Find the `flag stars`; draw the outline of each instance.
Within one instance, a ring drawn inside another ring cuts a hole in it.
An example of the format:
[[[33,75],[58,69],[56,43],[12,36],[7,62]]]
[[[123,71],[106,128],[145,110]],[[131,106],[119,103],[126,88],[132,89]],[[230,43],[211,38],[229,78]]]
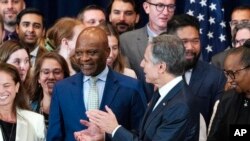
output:
[[[207,6],[206,2],[208,1],[204,0],[201,0],[200,3],[201,7],[203,7]]]
[[[221,42],[226,41],[225,35],[221,34],[220,34],[219,38]]]
[[[187,14],[191,16],[194,16],[194,11],[190,10],[188,10]]]
[[[200,28],[199,32],[202,36],[203,32],[202,30],[204,29]]]
[[[209,21],[210,25],[215,24],[215,18],[211,17],[210,16]]]
[[[195,3],[195,0],[190,0],[190,4]]]
[[[220,25],[223,29],[224,28],[226,27],[226,23],[223,21],[221,21]]]
[[[213,37],[213,32],[211,32],[209,31],[207,35],[209,39],[213,38],[214,36]]]
[[[211,11],[216,10],[216,4],[212,3],[211,3],[209,7],[211,10]]]
[[[211,52],[213,52],[212,47],[213,46],[207,45],[206,49],[208,53]]]
[[[197,17],[200,22],[203,21],[204,21],[204,15],[203,15],[199,13],[199,15]]]

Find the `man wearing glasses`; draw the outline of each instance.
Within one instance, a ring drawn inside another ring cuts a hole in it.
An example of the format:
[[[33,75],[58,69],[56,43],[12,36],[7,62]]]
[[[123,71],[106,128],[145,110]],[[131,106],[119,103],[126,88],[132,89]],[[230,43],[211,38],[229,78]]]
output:
[[[148,41],[148,39],[156,36],[167,30],[167,24],[174,14],[175,8],[176,8],[175,1],[176,0],[147,0],[143,3],[143,7],[145,11],[149,16],[149,22],[142,28],[122,34],[120,37],[120,43],[122,50],[123,54],[128,57],[130,67],[135,71],[138,77],[138,79],[143,81],[145,85],[144,84],[145,91],[147,95],[147,100],[149,101],[152,95],[153,91],[153,86],[146,83],[144,73],[141,67],[140,66],[140,62],[142,61],[143,57]]]
[[[232,47],[238,47],[244,44],[245,40],[250,38],[249,34],[250,34],[248,30],[247,31],[248,25],[249,23],[250,25],[250,6],[239,6],[241,7],[236,7],[233,11],[231,15],[231,20],[229,23],[231,28],[232,42]],[[221,69],[223,69],[224,65],[224,61],[227,54],[230,49],[228,49],[224,51],[219,53],[212,57],[211,63]],[[243,28],[247,30],[240,30]]]

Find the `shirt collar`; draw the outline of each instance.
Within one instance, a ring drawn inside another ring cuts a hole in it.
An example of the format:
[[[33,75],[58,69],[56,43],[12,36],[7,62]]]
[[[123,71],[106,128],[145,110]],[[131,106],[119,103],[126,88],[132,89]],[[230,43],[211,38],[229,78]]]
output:
[[[30,55],[33,57],[36,57],[38,52],[39,46],[38,46],[31,52],[30,51]]]
[[[105,82],[106,81],[109,70],[109,67],[108,69],[107,64],[105,68],[100,74],[99,73],[96,77],[99,79],[97,80],[101,80]],[[91,76],[84,76],[83,82],[84,80],[84,82],[88,81]]]
[[[154,33],[150,28],[148,23],[147,26],[147,31],[148,35],[150,38],[158,36],[158,34]]]
[[[159,89],[159,93],[161,97],[165,97],[173,87],[174,87],[182,80],[182,76],[179,76],[177,77],[169,82],[169,83],[166,84],[160,88]]]

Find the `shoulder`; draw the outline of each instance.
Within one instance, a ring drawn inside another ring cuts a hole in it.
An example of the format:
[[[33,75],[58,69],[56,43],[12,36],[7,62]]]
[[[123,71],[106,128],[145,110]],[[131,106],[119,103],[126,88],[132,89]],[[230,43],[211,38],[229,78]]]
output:
[[[20,109],[17,109],[17,114],[22,118],[30,122],[35,124],[39,123],[43,123],[44,125],[44,119],[43,115],[36,113],[32,111]]]
[[[140,83],[141,82],[136,79],[129,76],[127,76],[123,74],[110,70],[114,77],[118,82],[121,86],[129,88],[134,88],[132,89],[137,88],[138,88],[140,84]]]
[[[18,123],[20,127],[27,128],[28,131],[30,135],[34,135],[33,134],[38,138],[44,139],[45,137],[45,131],[46,131],[44,118],[43,115],[41,115],[37,113],[30,111],[17,108],[17,123]]]
[[[146,26],[135,30],[126,32],[120,35],[120,40],[122,40],[128,38],[136,38],[134,37],[140,35],[138,34],[142,34],[146,33]]]
[[[79,73],[77,73],[62,80],[57,81],[57,83],[55,84],[60,85],[66,85],[64,84],[68,85],[70,83],[75,83],[77,81],[81,81],[83,79],[83,75],[80,71]]]
[[[134,70],[128,68],[124,68],[124,70],[123,74],[130,77],[137,79],[137,77],[134,71]]]
[[[199,61],[198,60],[197,65],[195,69],[201,69],[205,70],[210,73],[215,74],[222,74],[223,72],[223,71],[213,65],[208,63],[208,62],[203,61]]]

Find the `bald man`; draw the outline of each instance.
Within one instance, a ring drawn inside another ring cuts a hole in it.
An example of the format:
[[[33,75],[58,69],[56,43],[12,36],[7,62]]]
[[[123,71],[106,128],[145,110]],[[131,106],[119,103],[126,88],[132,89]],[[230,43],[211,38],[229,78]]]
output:
[[[131,130],[138,130],[139,125],[146,108],[146,100],[142,85],[137,80],[115,72],[105,64],[110,52],[108,44],[108,39],[105,31],[98,27],[88,27],[81,32],[77,40],[75,52],[77,62],[81,69],[81,72],[61,81],[55,85],[53,92],[49,121],[47,140],[52,141],[59,140],[74,141],[73,132],[85,129],[86,127],[80,124],[80,119],[88,120],[85,112],[92,109],[90,105],[93,101],[90,99],[93,95],[91,86],[90,85],[92,79],[97,79],[95,86],[97,90],[97,98],[95,99],[98,104],[96,109],[104,110],[105,105],[107,105],[112,109],[118,120],[122,125]],[[107,135],[106,140],[112,140]]]

